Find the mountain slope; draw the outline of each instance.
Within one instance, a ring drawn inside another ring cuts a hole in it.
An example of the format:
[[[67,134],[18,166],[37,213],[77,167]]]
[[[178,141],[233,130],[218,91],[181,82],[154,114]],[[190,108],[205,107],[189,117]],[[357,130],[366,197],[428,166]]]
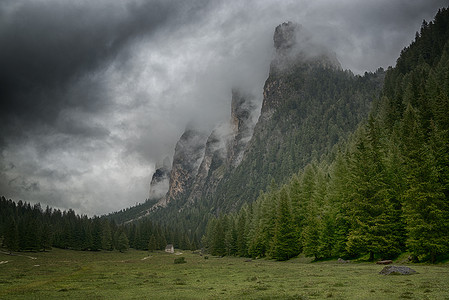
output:
[[[205,224],[210,216],[222,212],[236,211],[242,204],[254,201],[261,190],[265,190],[273,180],[281,184],[311,161],[329,153],[336,144],[345,139],[368,114],[372,100],[378,96],[383,80],[384,72],[380,70],[374,74],[368,72],[363,76],[355,76],[349,71],[343,71],[334,54],[321,45],[314,44],[301,26],[291,23],[285,23],[275,28],[274,43],[277,52],[271,64],[269,76],[264,87],[261,114],[255,126],[251,123],[251,97],[237,91],[233,92],[232,122],[229,134],[224,134],[214,131],[199,149],[203,150],[202,162],[186,180],[179,183],[186,188],[178,194],[177,201],[168,201],[175,190],[171,183],[165,200],[166,208],[147,210],[151,218],[166,224],[172,224],[202,234]],[[176,176],[175,158],[171,174],[170,183],[175,180],[172,176]]]
[[[355,76],[349,71],[343,71],[334,55],[320,45],[308,44],[307,37],[303,37],[301,27],[291,23],[284,23],[276,28],[274,38],[276,49],[276,56],[271,64],[269,76],[265,83],[262,110],[251,140],[247,148],[240,165],[226,174],[215,194],[203,199],[212,209],[228,211],[238,209],[243,203],[254,201],[261,190],[265,190],[272,180],[280,184],[314,159],[318,159],[329,152],[335,144],[346,138],[367,115],[372,101],[380,92],[384,75],[381,69],[375,74],[368,73],[363,76]],[[314,53],[307,52],[312,48]]]

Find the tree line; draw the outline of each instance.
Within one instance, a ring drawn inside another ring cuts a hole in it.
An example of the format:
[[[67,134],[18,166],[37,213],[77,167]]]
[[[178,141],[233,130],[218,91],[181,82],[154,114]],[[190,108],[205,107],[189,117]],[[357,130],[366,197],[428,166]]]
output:
[[[370,259],[393,258],[404,252],[409,252],[415,261],[436,261],[448,254],[449,248],[449,33],[449,9],[440,9],[433,22],[424,22],[413,43],[402,51],[395,68],[388,68],[382,95],[375,104],[368,120],[361,125],[346,143],[339,145],[330,157],[311,163],[288,183],[279,187],[273,183],[268,191],[260,194],[256,202],[242,207],[237,213],[223,215],[209,221],[203,241],[213,255],[232,255],[256,257],[268,257],[284,261],[302,253],[317,259],[336,257],[359,257],[365,255]]]
[[[86,251],[113,250],[126,251],[129,247],[141,250],[163,250],[169,242],[179,249],[196,249],[199,243],[197,239],[192,240],[178,230],[173,230],[167,227],[160,226],[147,219],[134,223],[118,225],[116,222],[105,217],[101,218],[96,216],[90,218],[84,215],[78,215],[72,210],[64,211],[47,207],[43,210],[40,204],[32,204],[20,201],[16,202],[0,197],[0,244],[10,251],[47,251],[53,247]]]

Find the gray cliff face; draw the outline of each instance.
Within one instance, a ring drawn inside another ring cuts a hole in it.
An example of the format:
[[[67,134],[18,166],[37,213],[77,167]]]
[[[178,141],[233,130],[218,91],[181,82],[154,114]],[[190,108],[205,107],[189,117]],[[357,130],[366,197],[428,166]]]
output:
[[[206,144],[205,154],[192,187],[187,203],[190,204],[197,202],[199,199],[207,197],[213,194],[226,173],[237,167],[241,161],[247,145],[252,135],[254,124],[252,113],[254,109],[253,100],[253,96],[245,94],[235,88],[232,92],[231,118],[229,123],[222,124],[213,131],[209,137]]]
[[[165,206],[170,202],[182,199],[190,189],[193,182],[197,174],[199,167],[204,156],[204,153],[207,136],[203,133],[192,129],[187,129],[176,144],[172,167],[170,174],[168,191],[164,198],[159,201],[158,206]]]
[[[253,96],[251,95],[245,94],[238,90],[233,90],[232,94],[231,113],[231,117],[232,137],[228,144],[227,159],[227,164],[233,168],[237,167],[240,163],[247,145],[252,136],[255,123],[252,121],[252,114],[255,108],[253,102]]]
[[[223,145],[223,137],[219,134],[218,130],[214,130],[209,137],[206,144],[205,154],[200,166],[198,172],[192,185],[192,190],[188,198],[187,204],[190,204],[201,198],[204,194],[208,194],[215,185],[218,182],[222,179],[224,171],[226,167],[225,165],[226,149]]]
[[[165,196],[169,188],[169,182],[171,167],[170,160],[167,156],[164,161],[162,166],[158,166],[152,177],[150,185],[149,196],[148,200],[158,200]]]

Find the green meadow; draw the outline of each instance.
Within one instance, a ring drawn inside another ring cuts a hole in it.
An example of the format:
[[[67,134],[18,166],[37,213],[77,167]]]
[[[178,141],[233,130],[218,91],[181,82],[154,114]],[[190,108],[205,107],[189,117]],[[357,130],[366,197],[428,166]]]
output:
[[[402,275],[386,276],[378,274],[383,266],[365,262],[341,264],[334,260],[322,262],[311,262],[305,258],[299,258],[284,262],[263,259],[257,260],[229,257],[220,258],[203,256],[189,252],[170,254],[159,252],[152,253],[132,250],[125,253],[115,252],[88,252],[54,249],[52,251],[36,253],[19,253],[15,255],[0,254],[0,299],[440,299],[449,299],[449,264],[428,265],[424,264],[409,264],[418,274],[406,276]],[[174,264],[175,259],[182,261],[181,257],[185,257],[185,263]]]

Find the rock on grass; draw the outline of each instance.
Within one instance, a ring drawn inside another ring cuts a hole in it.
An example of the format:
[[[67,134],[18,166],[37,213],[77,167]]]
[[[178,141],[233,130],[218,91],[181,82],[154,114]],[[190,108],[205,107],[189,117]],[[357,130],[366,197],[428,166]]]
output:
[[[417,273],[416,271],[408,267],[402,266],[396,266],[390,265],[392,266],[387,266],[382,269],[379,273],[379,274],[386,275],[411,275]]]

